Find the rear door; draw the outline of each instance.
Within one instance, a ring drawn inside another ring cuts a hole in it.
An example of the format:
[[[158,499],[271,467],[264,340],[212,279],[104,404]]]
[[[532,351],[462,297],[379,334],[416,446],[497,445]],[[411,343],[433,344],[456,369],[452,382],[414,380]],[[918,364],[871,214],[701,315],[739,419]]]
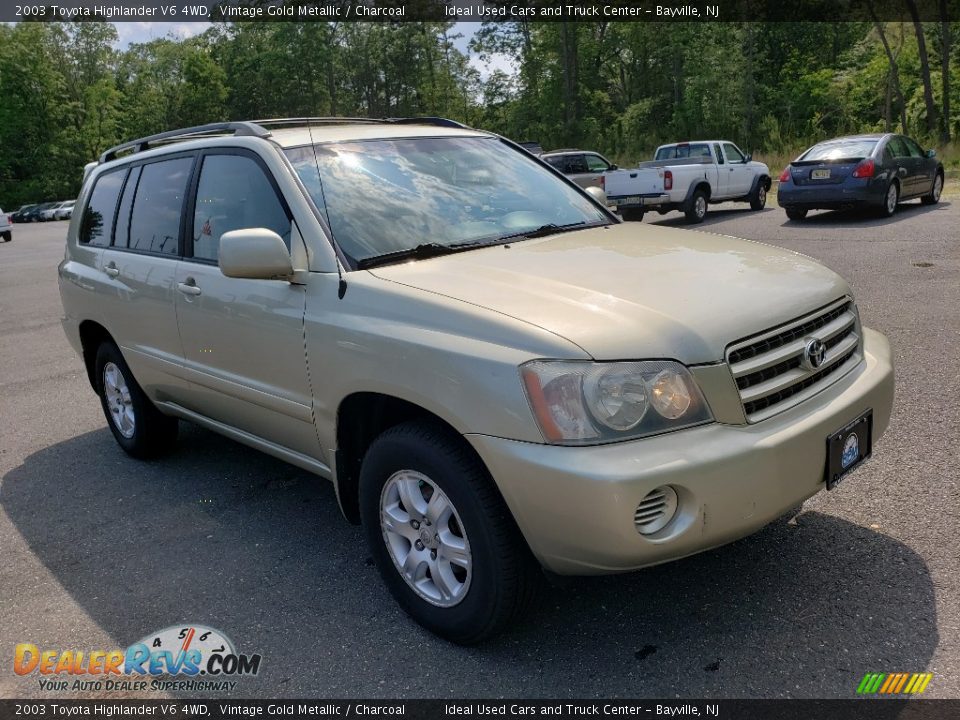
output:
[[[81,221],[80,242],[105,245],[100,257],[100,267],[105,279],[101,302],[105,315],[105,326],[117,342],[137,381],[152,394],[163,399],[182,400],[187,386],[179,376],[183,354],[177,324],[174,297],[174,271],[179,259],[182,212],[195,155],[187,153],[135,165],[100,176],[97,180]]]
[[[240,149],[210,149],[201,154],[189,204],[184,257],[175,270],[175,295],[180,334],[184,350],[186,374],[193,388],[189,409],[277,444],[311,456],[317,456],[317,440],[312,419],[312,403],[305,358],[303,321],[305,304],[305,287],[285,281],[228,278],[218,268],[219,243],[222,233],[244,228],[268,228],[281,236],[289,248],[295,230],[289,210],[264,162],[254,152]]]
[[[900,197],[905,198],[913,195],[917,180],[919,159],[911,156],[910,150],[905,138],[901,136],[895,136],[889,140],[888,146],[892,152],[894,165],[893,172],[895,176],[899,178],[901,187]]]
[[[750,192],[753,179],[753,172],[747,163],[746,156],[733,143],[725,142],[723,148],[726,171],[720,173],[727,176],[728,184],[724,191],[724,197],[741,197],[746,195]]]

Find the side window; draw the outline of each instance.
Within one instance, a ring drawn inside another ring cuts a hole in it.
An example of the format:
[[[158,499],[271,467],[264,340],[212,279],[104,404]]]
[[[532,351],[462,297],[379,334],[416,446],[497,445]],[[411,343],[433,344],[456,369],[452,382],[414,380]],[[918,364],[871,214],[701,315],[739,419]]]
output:
[[[888,146],[895,157],[909,157],[909,152],[902,138],[897,136],[890,139]]]
[[[741,163],[745,161],[745,157],[740,150],[730,143],[724,143],[723,147],[726,155],[727,161],[731,163]]]
[[[906,145],[909,155],[914,158],[920,158],[924,156],[924,154],[920,147],[916,142],[909,138],[904,137],[903,140]]]
[[[112,234],[115,212],[118,199],[128,169],[124,168],[119,170],[109,172],[98,177],[82,216],[79,233],[79,239],[81,243],[99,246],[109,246]]]
[[[179,230],[184,197],[193,161],[193,157],[183,157],[143,165],[136,190],[129,230],[129,249],[169,255],[178,255]]]
[[[560,157],[548,157],[544,160],[553,167],[563,173],[565,166],[565,160],[562,156]]]
[[[585,173],[589,172],[586,161],[583,155],[570,155],[567,159],[566,173]]]
[[[892,143],[888,142],[885,146],[883,152],[883,156],[885,161],[893,161],[894,154],[891,147]]]
[[[609,164],[600,157],[596,155],[589,154],[585,156],[587,166],[590,172],[604,172],[609,168]]]
[[[282,237],[288,248],[290,244],[291,222],[273,187],[264,172],[254,159],[241,155],[223,155],[211,154],[204,157],[198,184],[193,223],[193,258],[216,261],[218,256],[220,237],[226,232],[240,229],[260,227],[272,230]]]
[[[725,164],[725,160],[721,151],[721,148],[719,144],[714,144],[713,149],[714,147],[714,153],[716,160],[717,164],[721,165]]]
[[[136,191],[142,168],[140,165],[131,170],[125,183],[119,206],[113,240],[113,246],[127,248],[129,244],[129,227],[133,198]]]

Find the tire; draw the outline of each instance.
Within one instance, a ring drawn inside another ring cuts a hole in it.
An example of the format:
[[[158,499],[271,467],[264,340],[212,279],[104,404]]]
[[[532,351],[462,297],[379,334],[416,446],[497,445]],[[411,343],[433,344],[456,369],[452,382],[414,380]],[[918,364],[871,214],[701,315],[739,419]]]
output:
[[[12,241],[12,233],[11,231],[7,231],[2,233],[1,237],[3,242],[8,243]]]
[[[798,222],[803,220],[807,215],[808,211],[806,209],[794,208],[785,208],[786,214],[789,220]]]
[[[757,184],[755,189],[751,193],[749,199],[751,209],[755,211],[759,211],[765,208],[767,197],[767,188],[765,182],[761,180]]]
[[[645,210],[634,208],[624,208],[621,212],[622,220],[630,222],[641,222],[645,214]]]
[[[899,198],[900,190],[899,185],[895,182],[891,182],[888,186],[881,205],[879,209],[880,216],[887,218],[895,214]]]
[[[936,176],[932,187],[930,193],[921,197],[921,203],[924,205],[933,205],[939,202],[943,187],[944,181],[944,176],[942,172],[938,172]]]
[[[685,211],[685,216],[688,222],[694,224],[703,222],[707,212],[707,207],[708,201],[706,192],[701,189],[697,189],[694,193],[687,204]]]
[[[97,389],[108,425],[117,442],[126,453],[138,459],[152,458],[169,451],[173,446],[177,437],[178,423],[176,419],[163,415],[146,396],[138,384],[116,345],[111,342],[104,342],[98,348],[95,361],[95,374]]]
[[[491,478],[463,440],[436,424],[414,421],[389,428],[372,443],[362,462],[359,485],[360,514],[368,546],[387,588],[405,611],[426,629],[456,644],[471,645],[498,634],[530,607],[542,575]],[[409,561],[418,589],[400,568]],[[449,510],[435,512],[443,503],[427,504],[437,498],[447,501]],[[460,558],[457,562],[444,561],[444,556]]]

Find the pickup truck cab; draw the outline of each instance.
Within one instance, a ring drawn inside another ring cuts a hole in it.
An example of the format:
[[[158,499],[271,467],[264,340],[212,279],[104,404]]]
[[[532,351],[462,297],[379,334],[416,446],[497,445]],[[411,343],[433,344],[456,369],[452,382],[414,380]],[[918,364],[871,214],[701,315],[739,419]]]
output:
[[[657,149],[654,160],[640,163],[637,168],[613,170],[606,172],[604,182],[608,200],[617,207],[624,220],[640,221],[647,210],[657,210],[661,215],[674,210],[683,211],[690,223],[701,223],[706,215],[708,204],[731,201],[749,202],[753,210],[763,210],[771,183],[769,168],[764,164],[753,160],[730,141],[708,140],[663,145]]]

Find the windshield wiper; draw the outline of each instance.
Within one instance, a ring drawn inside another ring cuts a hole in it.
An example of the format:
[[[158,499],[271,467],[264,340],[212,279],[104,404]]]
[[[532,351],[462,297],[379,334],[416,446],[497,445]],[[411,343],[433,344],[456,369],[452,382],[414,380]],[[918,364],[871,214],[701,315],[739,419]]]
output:
[[[606,223],[592,223],[589,225],[584,221],[577,222],[561,225],[550,223],[542,225],[534,229],[503,236],[498,239],[501,241],[521,237],[527,239],[534,239],[574,230],[584,229],[588,227],[594,227],[608,224]]]
[[[395,251],[361,259],[357,262],[358,269],[365,269],[376,266],[398,262],[409,259],[425,259],[464,251],[484,246],[486,243],[471,242],[447,245],[431,242],[420,244],[414,247]]]

